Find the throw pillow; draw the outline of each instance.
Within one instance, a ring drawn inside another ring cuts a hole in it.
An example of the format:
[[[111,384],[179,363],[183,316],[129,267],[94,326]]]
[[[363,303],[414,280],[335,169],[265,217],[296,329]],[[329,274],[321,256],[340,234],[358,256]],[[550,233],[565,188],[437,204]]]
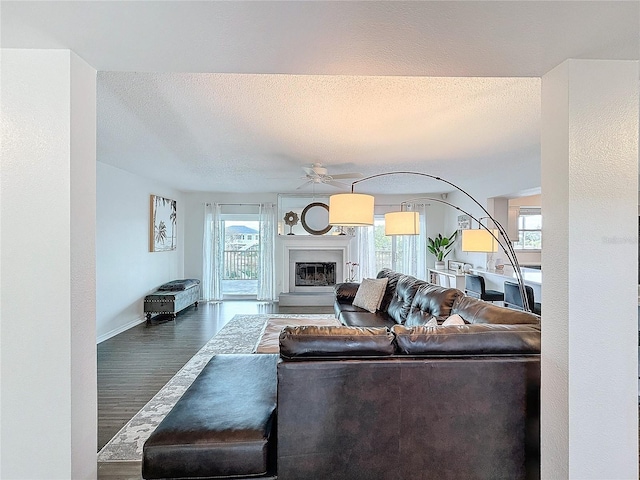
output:
[[[465,322],[460,315],[456,314],[450,316],[444,321],[442,325],[444,326],[455,325],[465,325]]]
[[[357,291],[354,299],[352,303],[353,305],[364,309],[374,314],[378,308],[379,308],[387,285],[388,279],[387,277],[379,279],[363,279]]]
[[[437,319],[434,317],[432,317],[425,325],[425,326],[430,327],[437,327],[438,325]]]

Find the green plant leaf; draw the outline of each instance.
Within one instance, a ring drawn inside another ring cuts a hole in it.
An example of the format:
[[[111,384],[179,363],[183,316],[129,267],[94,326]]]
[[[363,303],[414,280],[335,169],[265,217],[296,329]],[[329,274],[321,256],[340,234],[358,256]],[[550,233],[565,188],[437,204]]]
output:
[[[443,261],[451,252],[454,246],[454,241],[457,236],[457,231],[454,231],[451,235],[447,237],[443,237],[442,234],[438,234],[436,237],[427,239],[427,248],[431,254],[432,254],[436,257],[437,261]]]

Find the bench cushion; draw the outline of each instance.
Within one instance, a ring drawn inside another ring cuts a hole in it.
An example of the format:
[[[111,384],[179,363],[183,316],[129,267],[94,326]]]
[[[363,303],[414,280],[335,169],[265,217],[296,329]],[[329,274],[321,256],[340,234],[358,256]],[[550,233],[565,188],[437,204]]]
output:
[[[200,281],[197,279],[183,279],[179,280],[176,280],[168,282],[158,287],[157,291],[182,291],[193,287],[200,284]]]
[[[245,355],[223,354],[213,357],[145,443],[143,450],[142,471],[144,479],[175,478],[226,478],[236,476],[255,476],[268,474],[269,466],[269,442],[276,406],[276,367],[278,355],[252,354]]]

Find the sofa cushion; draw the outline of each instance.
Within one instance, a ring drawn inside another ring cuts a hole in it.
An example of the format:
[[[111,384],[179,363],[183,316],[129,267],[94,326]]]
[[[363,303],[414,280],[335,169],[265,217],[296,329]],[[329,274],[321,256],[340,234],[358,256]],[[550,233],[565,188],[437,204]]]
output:
[[[395,351],[394,336],[388,328],[313,326],[300,326],[294,327],[288,326],[283,328],[280,337],[280,356],[290,359],[305,357],[342,357],[355,355],[369,357],[391,356]]]
[[[437,317],[439,320],[443,320],[451,315],[451,309],[456,299],[465,295],[462,291],[452,288],[447,288],[431,284],[423,283],[416,291],[409,311],[407,314],[405,325],[409,326],[416,325],[423,325],[433,316]]]
[[[398,279],[395,293],[387,308],[387,312],[394,321],[399,324],[404,324],[407,319],[415,294],[419,287],[427,283],[412,276],[407,275],[403,275]]]
[[[530,313],[507,308],[467,296],[463,296],[457,298],[453,305],[451,312],[453,314],[459,314],[466,322],[471,323],[510,324],[540,324],[540,317]]]
[[[355,307],[351,305],[343,305],[343,308],[337,317],[344,326],[367,327],[391,327],[397,323],[387,315],[385,312],[379,311],[372,313],[358,307]]]
[[[338,283],[335,288],[336,300],[343,303],[351,303],[355,297],[360,284],[356,282],[346,282],[344,283]]]
[[[388,280],[387,278],[375,279],[364,278],[359,286],[352,304],[355,306],[365,309],[374,314],[378,309],[382,300]]]
[[[387,278],[388,280],[387,287],[380,306],[379,309],[386,312],[389,304],[394,296],[398,280],[401,276],[403,275],[388,268],[384,268],[377,274],[377,278]]]
[[[515,325],[475,324],[473,325],[461,325],[429,327],[425,326],[408,327],[401,325],[392,326],[392,332],[396,335],[397,354],[424,356],[448,356],[452,355],[471,356],[477,355],[540,354],[540,328],[535,325]]]

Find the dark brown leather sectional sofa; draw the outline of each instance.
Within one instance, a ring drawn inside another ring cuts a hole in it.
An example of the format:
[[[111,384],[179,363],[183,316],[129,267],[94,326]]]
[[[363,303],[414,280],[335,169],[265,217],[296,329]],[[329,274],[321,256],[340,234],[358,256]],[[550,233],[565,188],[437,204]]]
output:
[[[352,305],[358,284],[341,284],[336,287],[335,310],[344,327],[286,327],[280,337],[280,361],[278,365],[278,480],[309,480],[321,478],[394,480],[399,479],[532,479],[540,477],[539,460],[540,318],[534,315],[509,309],[466,296],[459,290],[442,288],[390,270],[382,270],[377,277],[388,277],[387,289],[379,311],[374,314]],[[465,325],[429,327],[423,325],[434,316],[440,323],[454,313],[464,318]]]
[[[384,268],[378,273],[377,278],[388,278],[388,283],[379,310],[374,313],[352,305],[359,286],[359,283],[344,283],[336,285],[336,297],[334,308],[336,316],[346,326],[392,327],[397,324],[408,326],[424,325],[434,316],[441,324],[449,315],[458,314],[468,323],[517,324],[539,324],[541,320],[538,316],[505,308],[467,296],[460,290],[432,285],[425,281]]]
[[[246,394],[248,377],[237,391],[226,391],[224,401],[211,408],[210,399],[187,393],[188,411],[201,410],[209,422],[209,433],[187,414],[166,416],[171,419],[150,437],[143,460],[145,478],[276,478],[280,480],[354,479],[392,480],[433,479],[539,479],[540,317],[467,297],[460,290],[446,289],[385,269],[378,276],[390,278],[380,311],[372,314],[351,304],[358,285],[344,284],[337,286],[336,313],[344,325],[337,327],[285,327],[280,336],[280,354],[275,372],[269,366],[248,374],[252,359],[239,355],[235,368],[232,357],[197,378],[194,385],[227,375],[255,376],[259,394],[269,407],[276,384],[276,408],[270,416],[263,405],[258,413],[250,409],[243,413],[234,407],[233,425],[249,424],[253,445],[262,445],[246,458],[246,439],[226,433],[212,416],[217,410],[222,416],[235,395]],[[195,439],[191,446],[209,467],[195,475],[184,455],[186,446],[175,444],[176,430],[188,430],[187,438]],[[455,312],[464,319],[465,325],[428,327],[424,325],[432,316],[441,321]],[[153,448],[165,456],[162,464],[177,467],[169,471],[153,464]],[[217,453],[234,460],[218,467]],[[185,475],[180,476],[180,462],[185,466]],[[254,435],[263,430],[264,442]],[[190,418],[191,426],[180,424]],[[228,383],[231,390],[237,382]]]

